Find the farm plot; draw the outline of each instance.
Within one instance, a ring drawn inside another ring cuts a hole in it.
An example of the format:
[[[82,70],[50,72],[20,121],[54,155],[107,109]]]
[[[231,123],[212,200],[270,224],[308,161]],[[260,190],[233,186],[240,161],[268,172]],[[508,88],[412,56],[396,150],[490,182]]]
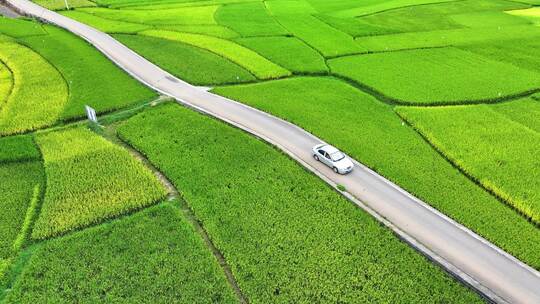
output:
[[[525,18],[537,25],[540,25],[540,8],[538,7],[532,7],[534,8],[529,8],[518,10],[513,10],[507,11],[507,13],[513,15]]]
[[[239,83],[257,80],[257,79],[246,70],[224,58],[208,51],[176,41],[147,36],[137,35],[114,35],[115,38],[162,68],[182,79],[194,85],[212,85],[230,83]]]
[[[25,162],[16,162],[0,164],[0,202],[0,260],[10,258],[18,252],[18,243],[17,239],[23,237],[22,230],[25,223],[26,214],[37,189],[43,184],[43,172],[41,163],[38,161],[29,161]]]
[[[374,36],[359,37],[354,40],[363,48],[370,52],[382,52],[411,49],[436,47],[459,46],[465,46],[473,44],[486,43],[497,41],[506,41],[520,39],[524,39],[532,40],[540,38],[540,27],[529,25],[517,25],[515,26],[474,28],[463,28],[444,30],[437,30],[422,32],[413,32]]]
[[[500,196],[508,203],[536,223],[540,223],[540,154],[540,134],[506,118],[492,110],[486,105],[432,108],[401,107],[397,109],[398,113],[410,123],[455,164],[474,178],[486,188]]]
[[[399,117],[393,113],[392,108],[344,83],[332,78],[309,78],[305,77],[263,83],[215,88],[214,92],[242,102],[282,118],[299,126],[346,151],[350,155],[437,209],[464,225],[535,268],[540,270],[540,231],[515,212],[500,202],[469,180],[426,144],[418,134],[403,124]],[[339,124],[329,118],[328,113],[332,113],[332,117],[339,117]]]
[[[7,66],[5,65],[0,61],[0,110],[4,104],[5,103],[13,88],[13,78],[11,73]]]
[[[101,31],[109,33],[136,33],[136,32],[152,28],[152,25],[147,25],[135,23],[121,21],[108,19],[87,13],[77,10],[72,10],[61,12],[61,14],[65,16],[86,24],[90,25]]]
[[[342,18],[325,15],[315,15],[318,19],[339,30],[353,37],[357,37],[377,35],[384,35],[388,34],[397,33],[400,31],[387,28],[373,25],[367,22],[361,20],[357,18]]]
[[[369,1],[361,6],[354,7],[349,9],[341,10],[330,13],[330,15],[337,17],[342,17],[342,18],[363,16],[405,7],[432,4],[443,3],[453,1],[451,0],[391,0],[389,1],[372,1],[374,2]],[[452,0],[457,1],[459,0]]]
[[[532,98],[528,98],[519,100],[505,103],[494,104],[489,107],[494,110],[512,120],[523,125],[524,126],[539,133],[540,133],[540,101],[536,100]]]
[[[67,81],[69,89],[69,99],[63,108],[59,118],[65,120],[84,116],[84,105],[90,105],[100,113],[118,109],[154,98],[156,94],[122,71],[97,50],[79,38],[68,32],[52,26],[45,26],[48,32],[47,36],[21,38],[20,41],[41,55],[54,65]],[[48,91],[54,91],[52,87],[48,87]],[[50,79],[51,75],[44,78]]]
[[[108,19],[141,24],[154,25],[165,25],[188,24],[217,24],[213,17],[218,6],[209,6],[189,7],[172,9],[156,10],[139,10],[119,9],[97,8],[83,8],[78,10],[80,11]]]
[[[264,3],[270,14],[275,16],[282,15],[310,14],[316,14],[317,12],[307,1],[301,0],[271,0],[269,1],[265,1]]]
[[[324,58],[316,51],[295,37],[288,37],[277,36],[273,37],[257,37],[236,39],[235,41],[251,49],[264,56],[273,62],[295,73],[317,73],[328,72],[328,68],[325,63]]]
[[[333,301],[388,302],[477,302],[476,295],[465,289],[406,245],[397,240],[394,235],[365,213],[342,198],[315,177],[276,150],[238,130],[174,104],[167,104],[135,116],[119,128],[120,136],[145,153],[154,164],[172,180],[205,228],[216,246],[225,256],[243,292],[252,303]]]
[[[275,18],[294,35],[320,52],[324,57],[330,57],[358,53],[362,51],[363,49],[360,45],[355,43],[352,37],[343,32],[339,31],[318,19],[310,15],[301,15],[287,16],[279,16]]]
[[[32,130],[53,124],[61,114],[68,97],[67,85],[59,72],[38,54],[28,48],[14,42],[0,42],[0,61],[5,63],[12,73],[14,85],[7,100],[0,108],[0,135],[8,135]]]
[[[475,54],[454,48],[437,48],[353,56],[334,59],[328,62],[332,72],[366,85],[400,103],[415,104],[441,104],[464,103],[481,100],[490,101],[506,96],[518,94],[540,88],[540,74],[519,68],[512,65],[491,60]]]
[[[28,135],[20,135],[17,136],[0,137],[0,163],[20,161],[40,160],[41,156],[33,140],[32,136]]]
[[[251,36],[270,36],[285,35],[289,32],[283,28],[272,16],[270,16],[263,3],[257,2],[253,3],[244,3],[225,5],[220,6],[216,13],[215,17],[218,23],[228,27],[237,32],[242,36],[246,37]]]
[[[42,35],[47,34],[40,23],[34,22],[30,22],[26,20],[20,19],[14,19],[5,17],[0,15],[0,33],[7,35],[11,37],[18,38],[27,36]]]
[[[290,72],[249,49],[242,46],[231,41],[214,37],[196,34],[172,32],[173,31],[153,30],[149,30],[138,33],[146,36],[155,37],[189,44],[207,50],[224,57],[248,70],[259,79],[269,79],[290,76]]]
[[[163,198],[165,191],[154,175],[126,151],[120,147],[116,146],[85,128],[76,128],[39,134],[36,139],[43,154],[47,179],[47,186],[43,206],[39,217],[36,222],[32,235],[33,239],[42,239],[65,233],[74,229],[85,227],[136,209],[148,206]]]
[[[5,302],[10,303],[31,303],[46,299],[51,302],[106,303],[130,302],[135,303],[236,303],[234,294],[227,284],[224,274],[217,262],[194,229],[183,217],[178,208],[168,203],[149,208],[132,216],[49,241],[37,247],[22,273],[17,279]]]

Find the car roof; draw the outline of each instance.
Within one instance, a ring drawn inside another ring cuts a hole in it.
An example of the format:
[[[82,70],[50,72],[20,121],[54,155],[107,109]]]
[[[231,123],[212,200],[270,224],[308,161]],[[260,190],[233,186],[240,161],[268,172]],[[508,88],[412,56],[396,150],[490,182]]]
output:
[[[334,147],[329,145],[326,145],[320,148],[324,149],[323,150],[330,154],[340,151],[338,149]]]

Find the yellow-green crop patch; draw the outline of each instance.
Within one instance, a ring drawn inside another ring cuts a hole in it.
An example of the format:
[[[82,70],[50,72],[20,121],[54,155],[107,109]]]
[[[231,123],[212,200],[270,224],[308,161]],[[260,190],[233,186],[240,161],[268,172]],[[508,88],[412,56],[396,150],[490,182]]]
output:
[[[13,87],[13,78],[9,68],[0,61],[0,109],[1,109],[10,94]]]
[[[158,10],[150,10],[146,11],[140,10],[118,9],[98,8],[83,8],[78,10],[83,12],[92,14],[100,17],[109,19],[142,24],[153,25],[164,25],[187,24],[216,24],[213,16],[218,7],[219,6],[201,6],[199,7],[189,7],[172,9]]]
[[[250,303],[298,303],[333,302],[339,299],[345,302],[383,302],[430,303],[435,302],[472,303],[480,301],[476,295],[461,286],[443,272],[398,239],[366,213],[347,201],[282,153],[239,130],[174,104],[166,104],[138,114],[119,128],[119,135],[144,153],[174,183],[205,228],[217,248],[223,253],[240,287]]]
[[[51,10],[62,10],[67,9],[66,6],[66,1],[68,4],[70,9],[74,8],[85,7],[95,7],[96,3],[92,1],[88,0],[67,0],[69,1],[61,0],[34,0],[32,1]]]
[[[164,196],[165,190],[153,174],[125,150],[113,144],[85,128],[76,128],[40,134],[35,138],[43,154],[47,183],[47,187],[43,204],[40,215],[36,222],[32,235],[33,239],[42,239],[65,233],[71,230],[88,226],[133,210],[154,204]]]
[[[508,118],[516,122],[521,124],[526,127],[539,133],[540,135],[540,101],[532,98],[527,98],[519,100],[503,103],[495,104],[490,106],[492,109],[504,115]]]
[[[454,163],[488,189],[496,194],[536,223],[540,223],[540,153],[540,134],[499,114],[486,105],[477,105],[473,106],[460,106],[433,108],[401,107],[397,109],[398,113],[410,123]]]
[[[383,94],[396,101],[411,104],[441,104],[464,103],[476,101],[491,101],[502,97],[520,94],[540,88],[540,73],[533,72],[505,63],[495,61],[473,53],[454,48],[435,48],[353,56],[334,59],[328,62],[332,72],[347,77],[365,85]]]
[[[290,16],[286,15],[276,17],[279,22],[294,35],[320,52],[326,57],[337,56],[358,53],[364,50],[360,45],[355,43],[351,36],[334,28],[320,20],[310,15],[297,14],[299,15]]]
[[[151,28],[151,25],[147,25],[103,18],[92,14],[77,10],[62,11],[61,14],[65,16],[86,24],[90,25],[101,31],[112,33],[134,33]]]
[[[36,188],[43,184],[43,175],[42,164],[38,161],[29,161],[25,162],[14,162],[6,164],[0,164],[0,260],[9,258],[17,254],[18,246],[15,246],[16,240],[21,235],[27,211],[31,203]]]
[[[528,19],[532,22],[538,25],[540,25],[540,7],[533,7],[531,8],[524,9],[518,10],[512,10],[505,12],[507,13],[516,16],[522,17]]]
[[[39,302],[45,299],[52,303],[203,303],[237,303],[234,293],[227,283],[223,271],[212,254],[193,227],[188,223],[179,209],[171,203],[166,203],[145,210],[128,217],[37,245],[25,268],[15,282],[4,303],[26,303]]]
[[[240,38],[235,41],[251,49],[264,56],[273,62],[293,72],[300,73],[317,73],[328,72],[328,68],[325,63],[324,58],[316,51],[300,40],[294,37],[274,36],[276,37],[260,37]]]
[[[269,79],[282,77],[290,75],[290,72],[265,58],[253,51],[231,41],[214,37],[196,34],[174,32],[170,31],[156,30],[147,30],[139,33],[142,35],[172,40],[181,42],[205,49],[224,57],[237,64],[245,68],[260,79]]]
[[[0,47],[0,61],[4,62],[12,72],[14,85],[6,102],[0,109],[0,135],[5,135],[19,133],[47,126],[53,124],[61,114],[68,98],[68,88],[61,74],[42,57],[25,46],[12,42],[1,42]]]
[[[245,3],[241,3],[225,5],[220,6],[216,13],[216,19],[219,24],[226,26],[237,32],[243,37],[256,36],[268,36],[285,35],[289,32],[281,26],[267,11],[264,4],[260,2],[247,2]]]

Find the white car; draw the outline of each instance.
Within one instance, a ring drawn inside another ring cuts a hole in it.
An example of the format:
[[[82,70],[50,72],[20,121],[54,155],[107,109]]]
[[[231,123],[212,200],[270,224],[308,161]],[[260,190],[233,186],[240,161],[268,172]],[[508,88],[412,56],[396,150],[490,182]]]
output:
[[[320,144],[313,147],[313,156],[316,160],[321,162],[325,164],[334,170],[334,172],[341,174],[346,174],[352,171],[354,165],[351,160],[344,155],[344,154],[334,147],[326,144]]]

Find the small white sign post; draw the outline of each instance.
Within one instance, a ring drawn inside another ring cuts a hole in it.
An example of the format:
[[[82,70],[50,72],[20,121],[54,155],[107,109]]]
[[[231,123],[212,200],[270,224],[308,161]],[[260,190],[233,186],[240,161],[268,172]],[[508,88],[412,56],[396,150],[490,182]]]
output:
[[[91,107],[87,105],[85,105],[85,109],[88,119],[93,122],[96,123],[98,122],[95,110]]]

